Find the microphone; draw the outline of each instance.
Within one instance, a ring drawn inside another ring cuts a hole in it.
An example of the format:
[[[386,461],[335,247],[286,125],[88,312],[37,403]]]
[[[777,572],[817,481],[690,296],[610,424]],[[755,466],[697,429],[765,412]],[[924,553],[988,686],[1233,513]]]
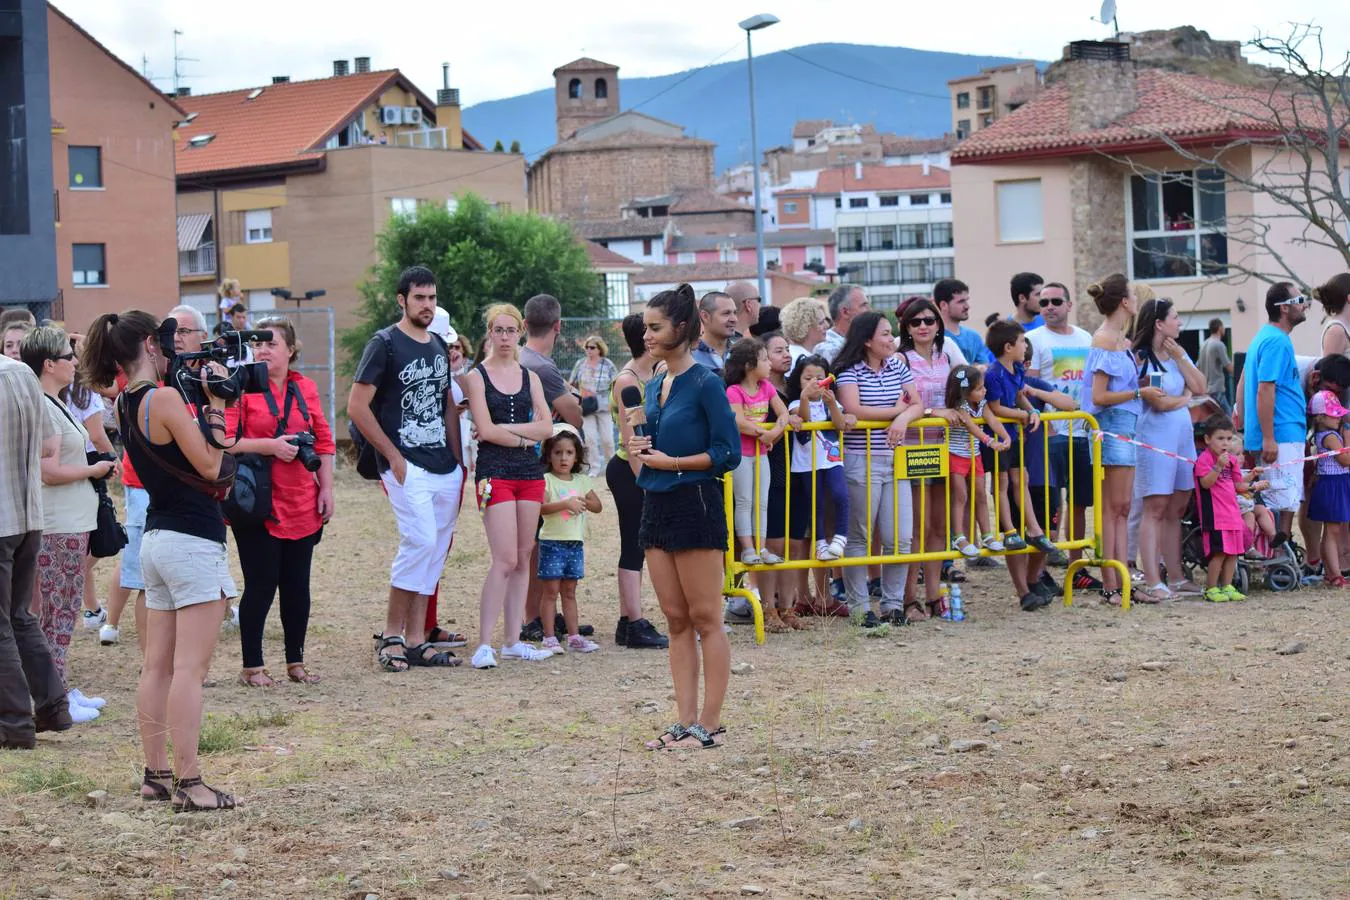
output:
[[[630,385],[621,389],[621,401],[625,409],[625,414],[630,414],[634,411],[638,411],[637,420],[633,425],[634,433],[638,436],[646,437],[645,420],[645,415],[642,411],[643,404],[641,392],[636,386]]]

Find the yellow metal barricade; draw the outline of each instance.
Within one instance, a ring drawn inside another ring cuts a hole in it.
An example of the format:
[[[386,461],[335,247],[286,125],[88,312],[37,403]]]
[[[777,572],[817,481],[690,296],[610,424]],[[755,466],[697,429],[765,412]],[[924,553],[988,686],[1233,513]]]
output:
[[[752,606],[756,641],[764,643],[764,615],[759,596],[746,585],[745,574],[758,571],[785,571],[869,565],[892,565],[961,559],[963,554],[952,548],[950,471],[949,466],[950,425],[944,418],[917,419],[907,427],[907,441],[920,429],[942,429],[941,443],[906,443],[886,452],[893,454],[892,481],[893,531],[896,546],[890,554],[872,554],[874,515],[868,491],[866,515],[866,549],[863,555],[843,557],[837,560],[793,559],[791,532],[792,435],[796,432],[834,431],[832,422],[809,422],[784,433],[783,463],[787,471],[784,505],[785,551],[783,564],[747,566],[738,557],[735,529],[733,474],[724,475],[725,508],[728,527],[724,595],[744,597]],[[1029,439],[1022,427],[1017,428],[1017,459],[1022,460],[1027,439],[1042,442],[1043,458],[1049,466],[1051,432],[1045,423],[1067,420],[1069,458],[1065,512],[1067,524],[1066,540],[1054,543],[1060,550],[1088,550],[1092,556],[1071,560],[1064,577],[1064,603],[1071,606],[1073,576],[1084,567],[1113,568],[1121,575],[1121,608],[1130,609],[1130,576],[1123,562],[1103,558],[1101,493],[1104,477],[1095,418],[1079,411],[1041,413],[1042,426]],[[912,509],[912,542],[922,548],[929,514],[939,514],[946,519],[945,540],[941,548],[900,553],[900,491],[909,491],[917,479],[942,481],[945,506],[935,513],[928,509],[928,491],[920,491],[918,508]],[[1072,511],[1084,486],[1074,483],[1074,434],[1088,437],[1094,482],[1087,487],[1093,512],[1093,536],[1074,534]],[[753,467],[753,543],[756,548],[764,547],[764,523],[758,500],[760,493],[760,466]],[[815,547],[818,498],[816,441],[811,440],[811,508],[808,547]],[[979,486],[972,476],[969,482],[967,520],[969,534],[974,535]],[[1001,492],[994,480],[990,508],[991,532],[1000,532]],[[890,421],[861,421],[851,430],[868,432],[890,428]],[[841,442],[842,454],[865,452],[867,473],[873,473],[873,451],[870,435],[864,450],[848,451]],[[1034,548],[996,552],[980,547],[982,557],[1037,553]],[[1029,500],[1031,490],[1044,490],[1045,509],[1050,508],[1050,491],[1061,489],[1048,485],[1022,488]],[[1016,523],[1018,533],[1025,535],[1027,504],[1018,502],[1020,521]],[[1000,454],[1015,451],[994,451],[994,471],[985,473],[997,479]],[[1051,523],[1040,523],[1047,534]],[[978,446],[971,449],[978,458]]]

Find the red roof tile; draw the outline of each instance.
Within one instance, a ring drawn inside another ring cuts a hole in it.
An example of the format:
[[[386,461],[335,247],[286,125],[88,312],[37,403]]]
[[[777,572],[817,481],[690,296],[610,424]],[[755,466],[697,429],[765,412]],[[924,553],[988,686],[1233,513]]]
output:
[[[552,72],[556,76],[557,72],[570,71],[590,71],[600,69],[617,69],[618,67],[608,63],[587,57],[581,57],[557,68]]]
[[[950,176],[946,169],[931,165],[926,176],[921,165],[890,166],[880,165],[866,165],[862,167],[863,179],[855,179],[856,167],[851,165],[846,167],[823,170],[818,174],[814,194],[836,194],[845,191],[872,191],[942,189],[950,187]]]
[[[929,153],[939,153],[951,150],[956,144],[954,135],[948,134],[941,137],[931,138],[902,137],[896,135],[882,134],[883,155],[888,156],[894,156]]]
[[[1272,107],[1280,107],[1283,119],[1295,122],[1290,94],[1272,93],[1271,89],[1239,85],[1194,75],[1142,68],[1135,73],[1138,108],[1102,128],[1072,133],[1069,127],[1069,87],[1062,81],[1042,91],[1035,99],[959,144],[951,155],[952,164],[984,162],[1001,158],[1070,155],[1098,149],[1153,149],[1165,146],[1164,137],[1183,142],[1255,133],[1274,133]],[[1317,122],[1316,111],[1302,111],[1302,122]]]
[[[593,267],[640,266],[636,262],[592,241],[580,240]]]
[[[814,120],[799,120],[794,124],[791,135],[795,138],[810,138],[815,136],[822,130],[831,126],[833,123],[831,119],[818,119]]]
[[[720,280],[753,279],[757,277],[756,265],[736,262],[707,262],[701,263],[674,265],[649,265],[644,267],[642,272],[633,277],[634,283],[678,283]]]

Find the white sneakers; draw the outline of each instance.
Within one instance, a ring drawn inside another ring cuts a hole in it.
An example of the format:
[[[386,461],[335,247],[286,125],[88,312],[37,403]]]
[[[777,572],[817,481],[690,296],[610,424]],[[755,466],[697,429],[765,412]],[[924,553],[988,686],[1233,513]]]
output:
[[[597,643],[592,641],[585,637],[578,634],[576,635],[569,635],[567,641],[567,648],[573,652],[588,653],[598,651],[600,647]]]
[[[107,613],[105,608],[101,606],[96,611],[84,610],[82,616],[82,626],[84,630],[92,630],[101,626],[107,621]]]
[[[80,705],[72,696],[68,695],[68,710],[72,720],[76,723],[84,723],[92,721],[100,717],[99,709],[89,706]]]
[[[530,644],[523,642],[501,647],[501,655],[503,659],[516,659],[530,661],[540,661],[550,658],[554,653],[549,650],[539,649]]]
[[[484,644],[479,646],[471,658],[471,666],[476,669],[485,669],[497,667],[498,664],[494,653],[492,649],[489,645]]]
[[[831,541],[818,540],[816,546],[816,559],[830,561],[842,558],[846,549],[847,539],[845,535],[835,535]]]
[[[99,640],[101,645],[106,646],[116,645],[120,640],[120,628],[103,623],[99,630]]]
[[[543,649],[555,654],[562,654],[566,651],[556,636],[546,636],[541,643]]]
[[[78,705],[99,710],[106,706],[106,700],[99,697],[87,697],[78,689],[71,689],[68,693],[68,700]]]

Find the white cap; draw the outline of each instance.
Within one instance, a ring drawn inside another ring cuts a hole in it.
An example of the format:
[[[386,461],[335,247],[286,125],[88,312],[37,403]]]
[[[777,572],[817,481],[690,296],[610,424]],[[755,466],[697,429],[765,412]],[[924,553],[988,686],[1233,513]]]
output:
[[[428,330],[438,335],[448,343],[458,340],[457,334],[451,324],[449,313],[443,308],[438,306]]]

